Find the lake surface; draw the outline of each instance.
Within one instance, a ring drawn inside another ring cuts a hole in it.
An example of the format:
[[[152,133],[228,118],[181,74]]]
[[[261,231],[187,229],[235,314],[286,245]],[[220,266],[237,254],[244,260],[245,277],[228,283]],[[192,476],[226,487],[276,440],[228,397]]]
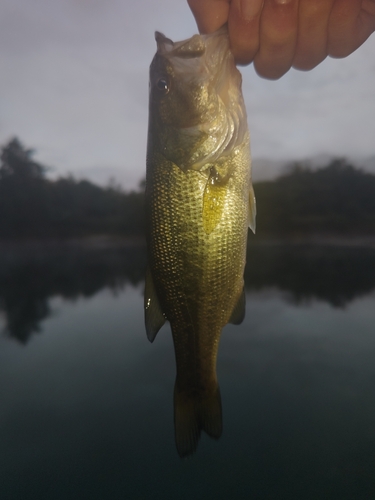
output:
[[[375,491],[375,250],[370,248],[296,245],[250,246],[246,273],[247,315],[241,326],[228,325],[223,331],[219,350],[218,371],[223,410],[223,435],[217,442],[202,434],[195,456],[180,460],[175,448],[173,416],[174,354],[169,325],[164,326],[152,345],[146,338],[143,321],[143,276],[146,260],[144,247],[114,247],[62,245],[0,246],[0,471],[0,499],[23,499],[195,499],[374,499]]]

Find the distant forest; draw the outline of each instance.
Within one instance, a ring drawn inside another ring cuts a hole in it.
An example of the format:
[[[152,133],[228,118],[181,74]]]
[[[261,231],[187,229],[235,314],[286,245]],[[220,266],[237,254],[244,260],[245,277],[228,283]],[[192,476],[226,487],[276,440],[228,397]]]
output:
[[[1,148],[0,165],[0,238],[71,238],[94,235],[139,236],[144,235],[144,181],[137,191],[128,192],[114,186],[100,187],[89,181],[67,177],[51,180],[46,178],[46,168],[33,159],[34,150],[25,148],[18,138],[14,138]],[[257,201],[257,237],[285,237],[310,234],[326,234],[342,236],[375,234],[375,176],[356,168],[344,159],[335,159],[326,166],[317,170],[312,170],[304,164],[293,164],[284,175],[275,180],[255,183],[254,187]]]
[[[96,234],[123,235],[137,235],[143,233],[143,187],[136,191],[124,192],[118,187],[100,187],[87,180],[77,180],[71,176],[53,180],[46,179],[46,168],[33,160],[34,150],[26,149],[18,139],[14,138],[1,149],[0,164],[0,238],[8,238],[77,237]]]

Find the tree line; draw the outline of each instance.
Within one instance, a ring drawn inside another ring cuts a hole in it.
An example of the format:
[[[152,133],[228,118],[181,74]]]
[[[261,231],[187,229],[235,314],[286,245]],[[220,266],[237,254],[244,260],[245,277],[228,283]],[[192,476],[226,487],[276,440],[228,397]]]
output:
[[[274,181],[260,182],[254,186],[258,207],[257,226],[260,235],[272,235],[285,236],[312,233],[321,234],[354,235],[366,235],[375,234],[375,175],[363,171],[353,166],[345,158],[332,160],[328,165],[317,170],[313,170],[304,164],[292,164],[288,172]]]
[[[1,148],[0,163],[0,238],[11,238],[76,237],[97,234],[136,236],[144,234],[144,182],[137,191],[125,192],[115,186],[101,187],[87,180],[77,180],[70,176],[52,180],[46,178],[46,168],[33,159],[34,151],[25,147],[16,137]],[[293,164],[289,171],[275,180],[254,183],[257,202],[257,237],[282,237],[314,233],[323,234],[352,235],[375,234],[375,176],[356,168],[344,159],[335,159],[322,169],[314,170],[303,164]]]
[[[126,193],[114,186],[100,187],[87,180],[77,180],[70,176],[53,181],[46,178],[46,168],[33,160],[34,150],[26,149],[16,137],[1,148],[0,165],[0,237],[6,238],[23,237],[76,237],[95,234],[117,234],[136,235],[143,232],[143,189]]]

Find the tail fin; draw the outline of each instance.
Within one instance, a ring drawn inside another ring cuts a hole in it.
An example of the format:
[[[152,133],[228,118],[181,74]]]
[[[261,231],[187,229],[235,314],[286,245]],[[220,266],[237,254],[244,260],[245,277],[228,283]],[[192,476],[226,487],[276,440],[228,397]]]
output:
[[[200,436],[201,430],[205,431],[209,436],[215,439],[221,438],[222,430],[222,412],[220,390],[217,384],[211,391],[192,392],[180,391],[175,386],[174,397],[174,411],[175,439],[177,451],[182,458],[193,454],[196,450]]]

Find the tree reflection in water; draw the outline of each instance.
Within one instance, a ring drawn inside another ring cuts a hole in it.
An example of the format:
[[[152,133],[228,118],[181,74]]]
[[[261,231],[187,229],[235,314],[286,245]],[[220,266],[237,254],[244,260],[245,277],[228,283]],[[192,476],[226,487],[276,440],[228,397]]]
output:
[[[249,245],[247,260],[248,264],[245,271],[245,282],[248,290],[259,290],[266,287],[274,287],[287,293],[290,300],[296,304],[313,299],[324,301],[335,307],[343,307],[355,298],[368,294],[375,289],[375,249],[370,247],[319,245],[299,245],[286,244],[282,245]]]
[[[91,297],[104,287],[116,291],[128,284],[137,285],[143,281],[146,262],[146,254],[144,245],[105,245],[46,243],[0,245],[0,309],[4,314],[6,335],[26,344],[32,334],[40,331],[42,321],[50,315],[49,299],[57,295],[73,301],[80,296]],[[336,307],[343,307],[356,297],[370,293],[375,287],[375,249],[370,248],[309,245],[276,245],[250,244],[247,259],[248,264],[245,273],[246,287],[249,292],[272,287],[288,293],[289,299],[296,303],[313,299],[325,301]]]
[[[25,344],[33,333],[40,331],[40,322],[50,315],[49,298],[57,295],[73,301],[80,296],[89,297],[106,287],[114,291],[121,289],[127,283],[135,285],[143,280],[146,261],[144,246],[112,246],[50,243],[46,244],[40,243],[20,245],[13,244],[0,247],[0,307],[5,315],[5,334]]]

